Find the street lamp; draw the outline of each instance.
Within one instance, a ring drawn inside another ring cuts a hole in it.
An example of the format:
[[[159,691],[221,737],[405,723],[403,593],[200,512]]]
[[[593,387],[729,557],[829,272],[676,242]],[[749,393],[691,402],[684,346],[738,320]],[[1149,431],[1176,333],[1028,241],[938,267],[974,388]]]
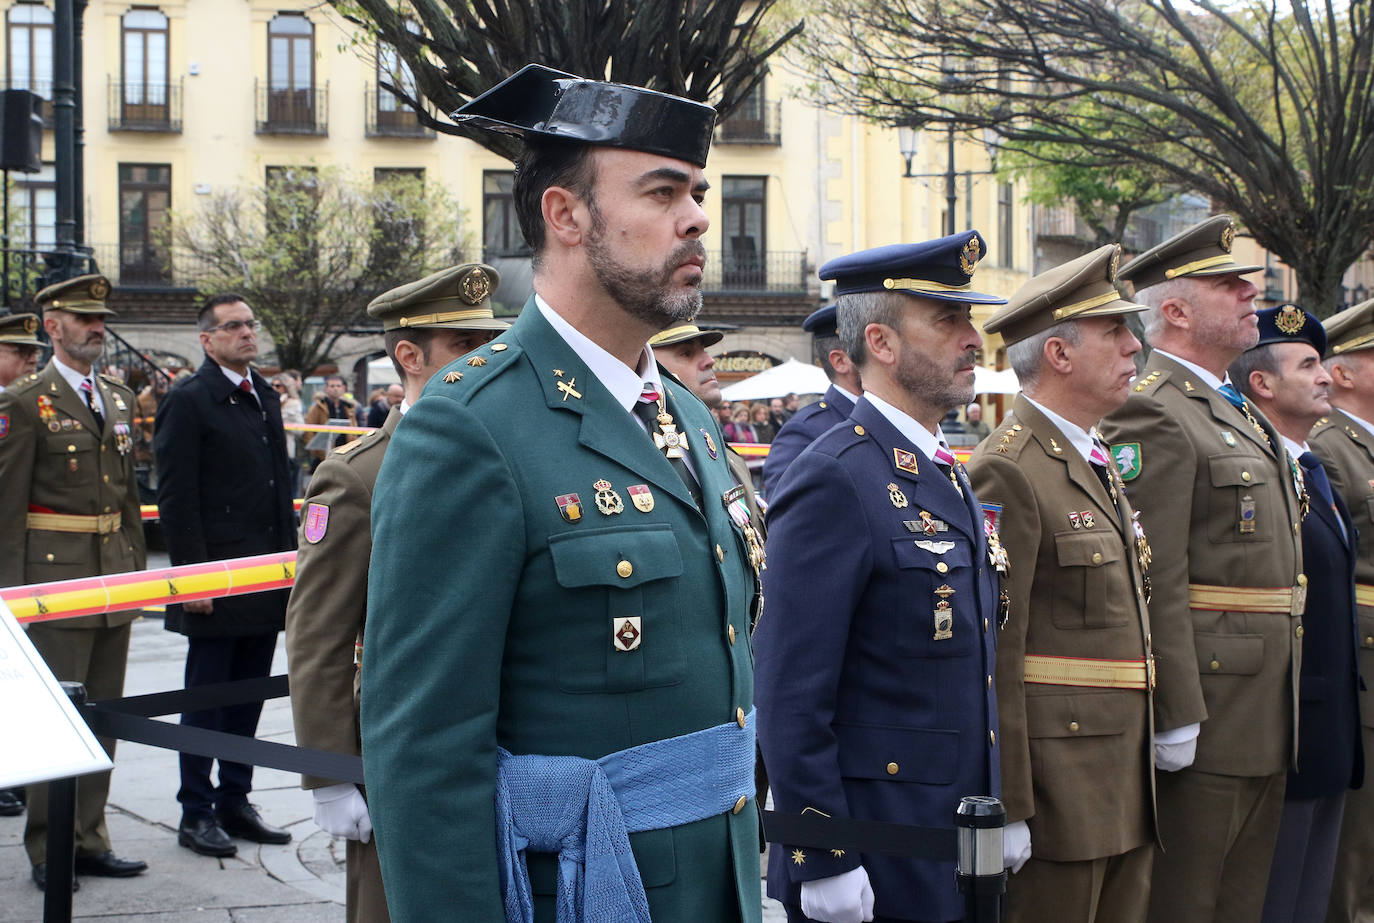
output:
[[[947,127],[947,167],[943,173],[912,173],[912,164],[918,151],[921,130],[911,125],[898,126],[899,149],[905,162],[904,178],[930,179],[943,177],[945,181],[946,205],[945,235],[956,234],[955,210],[957,205],[957,174],[955,153],[955,125],[951,122]],[[983,140],[991,158],[995,156],[995,131],[985,128]],[[964,176],[993,175],[994,170],[964,171]]]

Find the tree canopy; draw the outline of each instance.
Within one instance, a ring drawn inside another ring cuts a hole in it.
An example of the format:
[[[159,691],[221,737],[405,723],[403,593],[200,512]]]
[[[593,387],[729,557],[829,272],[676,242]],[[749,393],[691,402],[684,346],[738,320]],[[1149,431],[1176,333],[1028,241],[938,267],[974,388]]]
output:
[[[809,30],[798,49],[817,79],[819,100],[891,124],[950,124],[969,129],[989,127],[1042,163],[1078,168],[1143,167],[1237,217],[1249,234],[1294,269],[1304,305],[1324,316],[1339,307],[1342,275],[1374,240],[1374,30],[1369,2],[1162,0],[929,0],[818,0],[820,27]]]
[[[366,322],[366,305],[382,292],[461,261],[460,213],[447,193],[412,176],[398,175],[376,182],[355,179],[336,168],[295,167],[274,171],[263,185],[229,189],[215,194],[193,213],[176,216],[171,237],[179,252],[197,266],[198,288],[206,294],[231,290],[244,296],[274,342],[279,365],[307,372],[328,359],[340,338]]]
[[[381,56],[391,77],[379,82],[418,112],[427,125],[441,132],[467,137],[512,160],[519,152],[519,139],[435,119],[426,111],[451,112],[531,61],[582,76],[638,85],[712,104],[724,118],[763,80],[767,58],[803,30],[801,23],[776,28],[769,15],[775,0],[419,0],[327,0],[338,12],[389,49]]]

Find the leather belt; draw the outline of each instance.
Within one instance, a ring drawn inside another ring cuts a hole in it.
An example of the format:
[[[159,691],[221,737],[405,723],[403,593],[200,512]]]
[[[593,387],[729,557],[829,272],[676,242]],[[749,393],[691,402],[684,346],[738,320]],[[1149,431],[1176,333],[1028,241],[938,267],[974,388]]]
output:
[[[110,534],[119,531],[122,525],[122,512],[94,515],[84,515],[29,512],[27,516],[27,529],[34,530],[69,533]]]
[[[1374,585],[1366,584],[1356,583],[1355,587],[1356,601],[1357,605],[1364,606],[1374,606]]]
[[[1306,589],[1305,583],[1290,587],[1260,588],[1205,585],[1189,583],[1189,603],[1191,608],[1218,611],[1286,613],[1292,615],[1301,615],[1305,609]]]
[[[1026,654],[1024,658],[1023,678],[1026,683],[1143,690],[1154,689],[1156,681],[1153,655],[1145,659],[1117,660]]]

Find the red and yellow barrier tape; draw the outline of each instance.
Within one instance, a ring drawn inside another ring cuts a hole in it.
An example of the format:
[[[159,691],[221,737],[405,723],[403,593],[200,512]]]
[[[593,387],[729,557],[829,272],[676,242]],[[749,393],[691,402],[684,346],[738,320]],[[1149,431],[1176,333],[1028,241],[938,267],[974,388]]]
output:
[[[218,598],[291,587],[294,583],[296,551],[271,554],[103,576],[87,577],[16,587],[0,588],[0,596],[20,622],[48,621],[204,599]]]
[[[141,519],[144,521],[155,521],[159,520],[159,507],[153,503],[153,505],[140,505]],[[293,499],[293,510],[299,512],[303,505],[304,501],[300,498]]]

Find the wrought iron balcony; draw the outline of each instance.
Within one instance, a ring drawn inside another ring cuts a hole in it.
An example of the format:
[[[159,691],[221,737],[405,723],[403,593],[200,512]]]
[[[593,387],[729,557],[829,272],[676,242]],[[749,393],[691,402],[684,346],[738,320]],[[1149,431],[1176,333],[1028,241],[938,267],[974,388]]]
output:
[[[117,288],[151,290],[193,289],[207,273],[208,268],[200,257],[179,247],[169,247],[133,242],[124,244],[109,243],[92,245],[89,249],[101,272],[106,275]]]
[[[264,86],[260,81],[255,80],[256,130],[257,134],[286,134],[320,136],[328,135],[328,83],[323,88],[311,89],[296,89]]]
[[[435,137],[435,131],[422,124],[417,115],[410,107],[383,88],[369,84],[365,88],[365,110],[366,114],[365,133],[368,138],[420,138],[431,139]]]
[[[702,284],[703,291],[722,293],[803,293],[807,291],[807,271],[804,251],[775,251],[755,252],[739,250],[709,251]]]
[[[717,125],[715,139],[716,143],[727,144],[747,144],[781,146],[781,101],[770,102],[751,97]]]
[[[122,82],[110,79],[108,83],[108,126],[110,131],[132,131],[178,133],[182,131],[183,82],[169,83]]]

